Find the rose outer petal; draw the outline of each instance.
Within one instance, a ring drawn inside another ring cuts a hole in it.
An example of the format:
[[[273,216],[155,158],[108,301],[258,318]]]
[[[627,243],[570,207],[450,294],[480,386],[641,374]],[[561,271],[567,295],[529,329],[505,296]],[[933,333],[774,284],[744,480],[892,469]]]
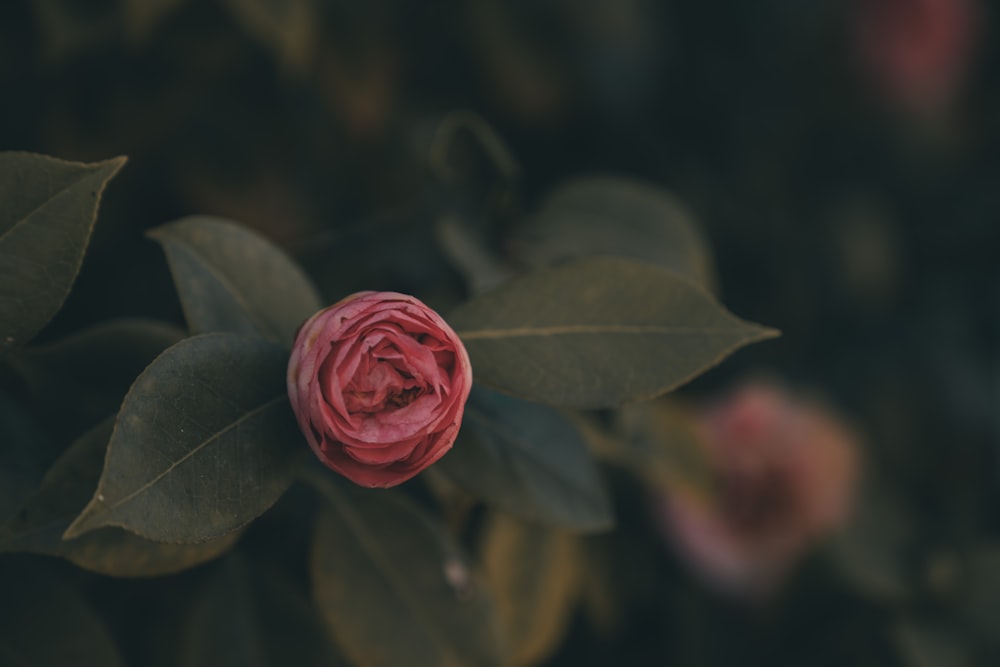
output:
[[[455,442],[472,382],[472,374],[468,356],[456,334],[435,312],[413,297],[391,292],[362,292],[344,299],[309,318],[298,333],[288,365],[288,391],[294,413],[310,447],[327,466],[361,485],[377,487],[394,486],[412,477],[444,455]]]

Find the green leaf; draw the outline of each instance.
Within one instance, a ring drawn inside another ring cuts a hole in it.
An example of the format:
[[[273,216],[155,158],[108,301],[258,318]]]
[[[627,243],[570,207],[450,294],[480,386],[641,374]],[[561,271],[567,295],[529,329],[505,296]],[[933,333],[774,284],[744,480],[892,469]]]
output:
[[[435,468],[465,490],[495,506],[527,518],[584,530],[600,530],[610,528],[613,523],[610,501],[600,475],[589,454],[585,441],[571,422],[551,408],[523,401],[476,386],[470,394],[458,440],[452,450],[436,464]]]
[[[218,538],[194,544],[155,542],[114,527],[108,527],[95,530],[65,544],[58,552],[45,554],[60,556],[83,569],[103,575],[126,578],[154,577],[178,573],[198,566],[218,558],[233,548],[242,536],[242,531],[234,531]],[[56,539],[60,535],[53,531],[50,539]],[[68,526],[69,520],[61,523],[63,529]]]
[[[235,554],[225,560],[200,592],[187,618],[180,645],[180,663],[189,667],[260,667],[293,665],[297,667],[346,667],[347,663],[337,654],[328,639],[319,616],[305,593],[278,567],[264,568]]]
[[[483,230],[478,228],[466,218],[454,215],[448,215],[439,219],[434,228],[434,233],[440,247],[456,270],[462,275],[470,293],[477,294],[497,286],[508,280],[513,275],[513,271],[496,257],[483,238]]]
[[[3,593],[3,602],[0,606],[0,664],[16,667],[26,666],[35,667],[120,667],[122,661],[105,624],[90,605],[72,588],[60,578],[45,569],[11,560],[0,567],[0,589]]]
[[[19,346],[34,336],[61,308],[79,271],[91,234],[104,187],[126,162],[124,156],[92,164],[69,162],[30,153],[0,152],[0,352]]]
[[[581,547],[578,538],[568,533],[534,523],[521,521],[500,513],[492,513],[485,528],[482,550],[485,576],[496,601],[498,617],[514,664],[521,666],[535,665],[544,661],[560,644],[583,594],[584,574]]]
[[[375,667],[452,667],[501,665],[490,599],[457,548],[436,524],[398,492],[352,488],[324,474],[316,473],[314,483],[332,503],[317,518],[310,563],[314,596],[333,639],[353,663]]]
[[[285,384],[287,352],[260,339],[225,333],[190,337],[167,350],[139,376],[123,402],[108,449],[96,495],[64,534],[68,540],[101,526],[117,526],[158,542],[198,542],[218,538],[247,524],[271,506],[289,486],[298,455],[307,451],[290,409]]]
[[[185,218],[150,231],[149,235],[163,246],[177,287],[183,309],[192,333],[224,331],[260,335],[273,342],[290,347],[300,325],[323,306],[314,286],[298,265],[280,249],[262,236],[236,223],[216,218],[197,216]]]
[[[164,350],[184,338],[184,332],[170,325],[152,320],[134,319],[120,319],[106,322],[51,344],[26,348],[9,360],[25,381],[32,394],[38,399],[39,406],[55,427],[72,429],[66,439],[79,433],[79,424],[89,426],[102,417],[116,412],[130,385],[149,363]]]
[[[655,265],[614,257],[579,259],[556,267],[538,270],[467,301],[447,318],[467,347],[477,381],[528,400],[567,407],[590,408],[614,407],[628,401],[648,399],[670,390],[697,376],[743,345],[777,335],[776,331],[743,321],[728,312],[703,289],[672,271]]]
[[[666,398],[657,400],[625,405],[617,413],[611,432],[604,432],[592,421],[579,420],[578,424],[597,456],[605,461],[623,467],[654,488],[673,489],[679,485],[708,490],[716,483],[714,467],[699,433],[691,410]]]
[[[98,483],[106,448],[112,432],[114,420],[109,418],[75,441],[47,472],[39,488],[26,499],[12,521],[0,529],[0,552],[23,552],[62,557],[84,569],[107,575],[125,577],[145,577],[169,574],[190,568],[219,556],[233,546],[241,535],[237,531],[217,539],[197,544],[180,544],[153,542],[118,528],[108,527],[89,532],[73,540],[62,540],[62,534],[87,503]]]
[[[612,255],[627,257],[658,264],[671,269],[711,290],[716,282],[712,258],[707,241],[684,206],[666,191],[636,181],[613,177],[590,177],[573,181],[556,190],[544,200],[537,213],[529,218],[512,236],[510,243],[514,256],[529,267],[539,268],[556,264],[572,258]]]

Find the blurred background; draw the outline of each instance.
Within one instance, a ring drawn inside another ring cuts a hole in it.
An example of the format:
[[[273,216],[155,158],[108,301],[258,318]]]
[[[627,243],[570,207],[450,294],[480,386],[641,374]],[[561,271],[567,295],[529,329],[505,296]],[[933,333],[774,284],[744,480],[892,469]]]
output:
[[[668,189],[692,212],[713,247],[722,301],[739,316],[781,329],[782,339],[747,349],[682,391],[690,397],[710,396],[750,373],[764,372],[826,397],[861,433],[866,483],[858,513],[869,520],[818,574],[807,564],[775,602],[746,604],[706,591],[666,547],[637,568],[622,621],[604,635],[578,620],[547,665],[993,665],[1000,645],[1000,524],[998,488],[1000,257],[1000,64],[996,6],[975,0],[721,0],[713,3],[641,0],[427,0],[9,0],[0,6],[0,149],[34,151],[83,162],[128,154],[130,163],[107,191],[85,267],[66,307],[42,336],[43,341],[117,315],[182,319],[161,251],[141,232],[186,214],[211,213],[245,222],[285,247],[304,263],[331,302],[358,289],[390,288],[423,295],[433,304],[455,302],[462,289],[432,230],[445,214],[486,221],[496,253],[503,255],[503,226],[533,209],[545,193],[573,177],[613,173]],[[623,498],[618,509],[627,536],[630,512],[646,516],[641,498]],[[455,124],[455,110],[467,110],[455,139],[442,148],[442,122]]]

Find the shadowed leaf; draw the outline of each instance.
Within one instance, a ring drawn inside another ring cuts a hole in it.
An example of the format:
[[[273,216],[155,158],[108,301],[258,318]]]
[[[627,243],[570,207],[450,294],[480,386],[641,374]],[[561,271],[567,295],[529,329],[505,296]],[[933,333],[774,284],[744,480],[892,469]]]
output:
[[[451,263],[463,277],[470,293],[477,294],[500,285],[515,273],[494,255],[483,239],[484,232],[467,218],[451,215],[440,218],[434,228],[436,239]]]
[[[687,210],[666,191],[638,182],[616,177],[589,177],[571,182],[559,188],[543,201],[538,211],[517,230],[510,242],[514,255],[529,267],[540,268],[574,258],[607,255],[623,256],[658,264],[671,269],[713,291],[716,280],[710,248]]]
[[[12,365],[24,379],[32,394],[39,399],[40,409],[50,416],[52,423],[67,440],[102,417],[116,412],[130,385],[149,363],[167,348],[183,338],[185,333],[172,325],[152,320],[122,319],[105,322],[56,342],[42,346],[26,348],[10,359]]]
[[[0,528],[0,552],[23,552],[62,557],[85,569],[107,575],[125,577],[141,577],[165,575],[193,567],[216,557],[233,546],[240,536],[238,531],[214,540],[197,544],[178,544],[153,542],[118,528],[108,527],[89,532],[73,540],[62,540],[62,534],[91,498],[100,476],[105,451],[112,432],[113,420],[109,418],[74,442],[45,475],[40,487],[26,499],[12,521]]]
[[[108,449],[96,495],[64,534],[68,540],[101,526],[120,526],[149,539],[167,542],[198,542],[218,538],[249,523],[272,505],[289,486],[298,454],[306,451],[289,406],[285,386],[286,351],[260,339],[231,334],[208,334],[184,340],[167,350],[140,375],[123,402]]]
[[[397,492],[350,488],[319,472],[314,483],[332,503],[317,518],[310,562],[314,596],[334,640],[352,662],[373,667],[453,667],[501,665],[490,600],[461,554],[444,533],[422,511]]]
[[[41,155],[16,152],[0,153],[0,352],[19,346],[34,336],[61,308],[79,271],[91,234],[104,188],[125,163],[124,156],[92,164],[69,162]]]
[[[191,332],[195,334],[222,331],[260,335],[273,342],[290,347],[299,325],[323,306],[313,284],[295,262],[280,249],[262,236],[236,223],[212,217],[197,216],[185,218],[150,231],[149,235],[163,245]]]
[[[540,664],[559,646],[583,592],[583,572],[579,540],[569,533],[534,523],[522,521],[500,513],[492,513],[485,529],[482,548],[484,572],[496,602],[498,616],[514,665],[527,666]]]
[[[715,474],[706,449],[696,428],[692,412],[669,398],[625,405],[616,414],[615,423],[610,433],[600,429],[594,422],[580,418],[576,423],[589,442],[596,456],[605,461],[625,468],[654,488],[671,489],[682,486],[708,490],[716,483]]]
[[[36,566],[11,566],[13,562],[5,562],[0,569],[0,589],[3,593],[3,602],[0,606],[0,664],[16,667],[63,667],[70,665],[81,667],[120,667],[122,661],[105,624],[92,607],[69,585],[51,572]]]
[[[553,409],[517,399],[476,386],[466,406],[459,438],[452,450],[436,464],[435,468],[465,490],[495,506],[527,518],[585,530],[608,529],[613,523],[610,501],[598,471],[591,459],[585,442],[572,423]]]
[[[740,320],[714,301],[706,291],[667,268],[615,257],[580,259],[556,267],[539,270],[476,297],[454,311],[448,319],[467,347],[478,382],[532,401],[578,408],[614,407],[625,402],[651,398],[683,384],[714,365],[743,345],[777,335],[773,330]]]
[[[348,665],[336,653],[325,633],[321,620],[306,594],[278,568],[263,569],[234,554],[225,559],[199,594],[187,618],[180,645],[180,663],[189,667],[260,667],[294,665],[298,667],[339,667]]]

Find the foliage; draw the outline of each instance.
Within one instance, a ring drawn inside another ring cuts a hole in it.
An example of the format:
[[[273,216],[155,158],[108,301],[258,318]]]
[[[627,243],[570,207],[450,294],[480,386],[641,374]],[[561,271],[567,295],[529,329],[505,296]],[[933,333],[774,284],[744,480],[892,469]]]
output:
[[[0,663],[50,665],[643,665],[979,665],[999,656],[995,472],[980,442],[996,421],[982,354],[995,317],[954,318],[993,297],[983,267],[994,268],[996,188],[974,168],[989,156],[988,107],[965,137],[953,102],[928,93],[916,112],[900,101],[875,112],[845,82],[847,55],[829,47],[844,9],[822,1],[806,11],[778,1],[703,9],[696,4],[443,2],[423,10],[396,2],[353,3],[315,0],[22,1],[0,8],[0,85],[10,101],[0,128],[0,643]],[[725,490],[697,415],[732,379],[762,366],[833,395],[867,435],[859,510],[842,531],[807,554],[770,598],[729,600],[690,577],[656,510],[668,493],[711,499]],[[442,315],[467,348],[475,380],[452,451],[408,482],[392,489],[362,489],[316,463],[288,402],[286,371],[295,336],[310,315],[360,289],[412,293]],[[939,284],[917,272],[925,266],[957,279]]]
[[[292,417],[285,385],[288,345],[300,323],[321,306],[317,291],[303,272],[282,250],[240,225],[210,217],[189,217],[151,231],[166,253],[191,335],[176,341],[160,338],[162,350],[136,377],[115,412],[76,441],[55,461],[36,491],[22,502],[5,529],[3,550],[61,556],[87,569],[116,576],[150,576],[184,570],[232,549],[242,529],[273,506],[300,472],[317,487],[320,503],[311,553],[313,595],[337,646],[357,664],[430,665],[504,664],[512,650],[519,665],[547,652],[560,633],[550,630],[538,639],[522,636],[520,615],[506,609],[503,619],[511,646],[502,644],[489,592],[438,520],[395,491],[353,491],[344,483],[302,465],[308,451]],[[474,500],[535,520],[578,530],[608,530],[614,515],[600,473],[572,419],[538,403],[592,409],[652,398],[716,363],[735,348],[774,333],[733,317],[701,288],[667,267],[629,258],[627,253],[538,268],[467,301],[448,316],[471,353],[477,381],[499,386],[513,397],[479,387],[470,401],[462,438],[439,468]],[[171,329],[165,324],[103,327],[13,358],[13,367],[44,389],[47,373],[104,374],[101,363],[81,368],[81,350],[119,341],[110,357]],[[23,233],[80,218],[88,233],[96,211],[77,202],[96,198],[91,188],[42,189],[46,157],[7,155],[5,180],[19,183],[18,195],[37,203],[37,213],[17,217],[13,230]],[[32,299],[30,290],[21,300],[24,317],[42,322],[52,317],[50,299]],[[497,517],[486,543],[487,555],[515,547],[505,540],[492,548],[503,520]],[[614,208],[617,193],[605,193],[608,221],[630,213]],[[642,221],[674,228],[687,222],[668,215]],[[4,255],[11,270],[24,261],[24,251]],[[84,173],[108,173],[101,164],[77,167]],[[64,244],[64,236],[38,231],[35,236]],[[557,611],[566,626],[572,596]],[[703,259],[679,258],[682,269]],[[493,578],[506,576],[492,559]],[[36,241],[33,250],[44,257],[44,243]],[[384,625],[398,629],[386,642]],[[69,213],[47,203],[58,199]]]

